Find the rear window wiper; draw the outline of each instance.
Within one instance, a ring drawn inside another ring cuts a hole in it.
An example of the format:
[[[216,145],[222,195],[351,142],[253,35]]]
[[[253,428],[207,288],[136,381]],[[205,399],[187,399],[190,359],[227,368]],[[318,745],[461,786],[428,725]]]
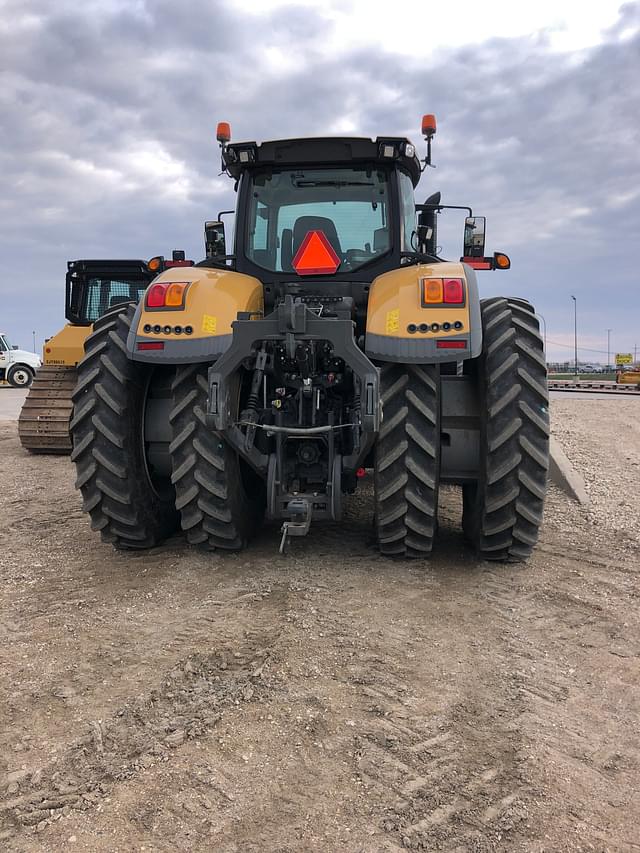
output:
[[[360,186],[369,186],[373,187],[374,183],[370,182],[350,181],[342,181],[328,180],[324,181],[308,180],[293,180],[292,182],[295,186],[300,188],[313,187],[337,187]]]

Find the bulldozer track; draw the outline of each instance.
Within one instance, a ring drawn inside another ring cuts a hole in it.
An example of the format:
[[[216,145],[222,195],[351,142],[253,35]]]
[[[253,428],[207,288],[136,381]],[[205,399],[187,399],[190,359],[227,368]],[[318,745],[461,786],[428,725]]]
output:
[[[49,453],[70,454],[72,446],[69,428],[72,409],[72,394],[77,381],[77,371],[75,367],[64,367],[44,365],[37,372],[21,410],[18,423],[19,438],[23,447],[33,453]]]

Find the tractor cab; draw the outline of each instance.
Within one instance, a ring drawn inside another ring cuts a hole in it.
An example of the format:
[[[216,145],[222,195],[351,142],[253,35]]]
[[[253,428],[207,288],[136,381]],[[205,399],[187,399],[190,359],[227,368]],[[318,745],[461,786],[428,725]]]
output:
[[[434,116],[425,116],[422,129],[428,144],[427,158],[420,162],[414,144],[404,137],[295,139],[267,142],[230,143],[229,124],[218,125],[218,137],[222,151],[222,167],[236,182],[238,194],[234,254],[227,255],[222,221],[206,223],[208,261],[230,263],[234,270],[263,281],[266,311],[272,308],[288,294],[307,301],[352,308],[357,319],[364,322],[371,282],[388,271],[423,262],[438,263],[437,216],[448,208],[468,211],[461,261],[476,269],[508,268],[508,258],[497,265],[492,258],[484,258],[484,217],[474,217],[471,208],[442,205],[439,192],[417,206],[414,193],[424,168],[431,163],[430,143],[435,130]]]
[[[288,294],[352,310],[364,322],[370,283],[378,276],[401,265],[418,248],[414,189],[420,179],[421,165],[411,141],[401,137],[292,139],[270,142],[228,144],[220,133],[223,169],[237,181],[238,193],[235,238],[234,254],[229,257],[235,270],[263,281],[267,311]],[[224,250],[224,240],[207,244]],[[209,257],[214,263],[221,255]]]

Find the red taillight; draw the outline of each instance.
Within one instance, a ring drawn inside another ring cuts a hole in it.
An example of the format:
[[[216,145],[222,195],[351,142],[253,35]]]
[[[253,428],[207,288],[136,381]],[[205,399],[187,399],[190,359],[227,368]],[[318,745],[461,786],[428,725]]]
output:
[[[165,303],[165,296],[168,285],[161,283],[153,285],[150,287],[146,297],[146,305],[150,308],[157,308],[164,307]]]
[[[442,349],[466,349],[468,345],[467,341],[461,340],[448,340],[444,339],[442,340],[437,340],[436,347]]]
[[[189,287],[190,282],[164,282],[151,285],[146,295],[145,303],[148,310],[159,310],[163,309],[174,310],[179,310],[184,308],[185,304],[186,293]]]
[[[443,302],[449,304],[464,304],[464,287],[462,279],[444,279],[443,296]]]

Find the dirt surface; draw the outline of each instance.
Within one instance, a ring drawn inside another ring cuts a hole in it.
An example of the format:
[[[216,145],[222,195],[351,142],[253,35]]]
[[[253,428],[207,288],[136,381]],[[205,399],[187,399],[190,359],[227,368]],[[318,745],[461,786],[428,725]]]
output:
[[[628,535],[640,545],[640,398],[633,397],[593,407],[593,401],[578,401],[558,400],[553,402],[554,432],[573,465],[584,477],[591,505],[587,514],[596,528],[595,539],[605,546],[613,531],[618,534]]]
[[[0,383],[0,421],[5,420],[17,420],[21,409],[28,392],[28,389],[17,389],[13,388],[6,383]]]
[[[477,563],[458,532],[460,494],[447,488],[441,499],[441,538],[432,561],[405,564],[378,557],[370,541],[371,495],[366,492],[351,501],[346,525],[317,527],[283,559],[277,555],[278,529],[266,527],[248,551],[238,555],[199,554],[178,538],[145,554],[117,553],[99,542],[80,510],[71,463],[64,457],[29,457],[18,445],[15,423],[0,423],[0,493],[2,497],[0,647],[0,849],[8,851],[363,851],[634,851],[640,849],[640,623],[637,531],[619,524],[619,511],[598,516],[595,507],[608,505],[604,494],[586,510],[552,490],[541,545],[527,566]],[[551,406],[559,437],[595,492],[604,471],[615,498],[640,489],[639,408],[622,408],[618,400],[585,403],[563,400]],[[620,447],[618,427],[629,421],[629,453]]]

